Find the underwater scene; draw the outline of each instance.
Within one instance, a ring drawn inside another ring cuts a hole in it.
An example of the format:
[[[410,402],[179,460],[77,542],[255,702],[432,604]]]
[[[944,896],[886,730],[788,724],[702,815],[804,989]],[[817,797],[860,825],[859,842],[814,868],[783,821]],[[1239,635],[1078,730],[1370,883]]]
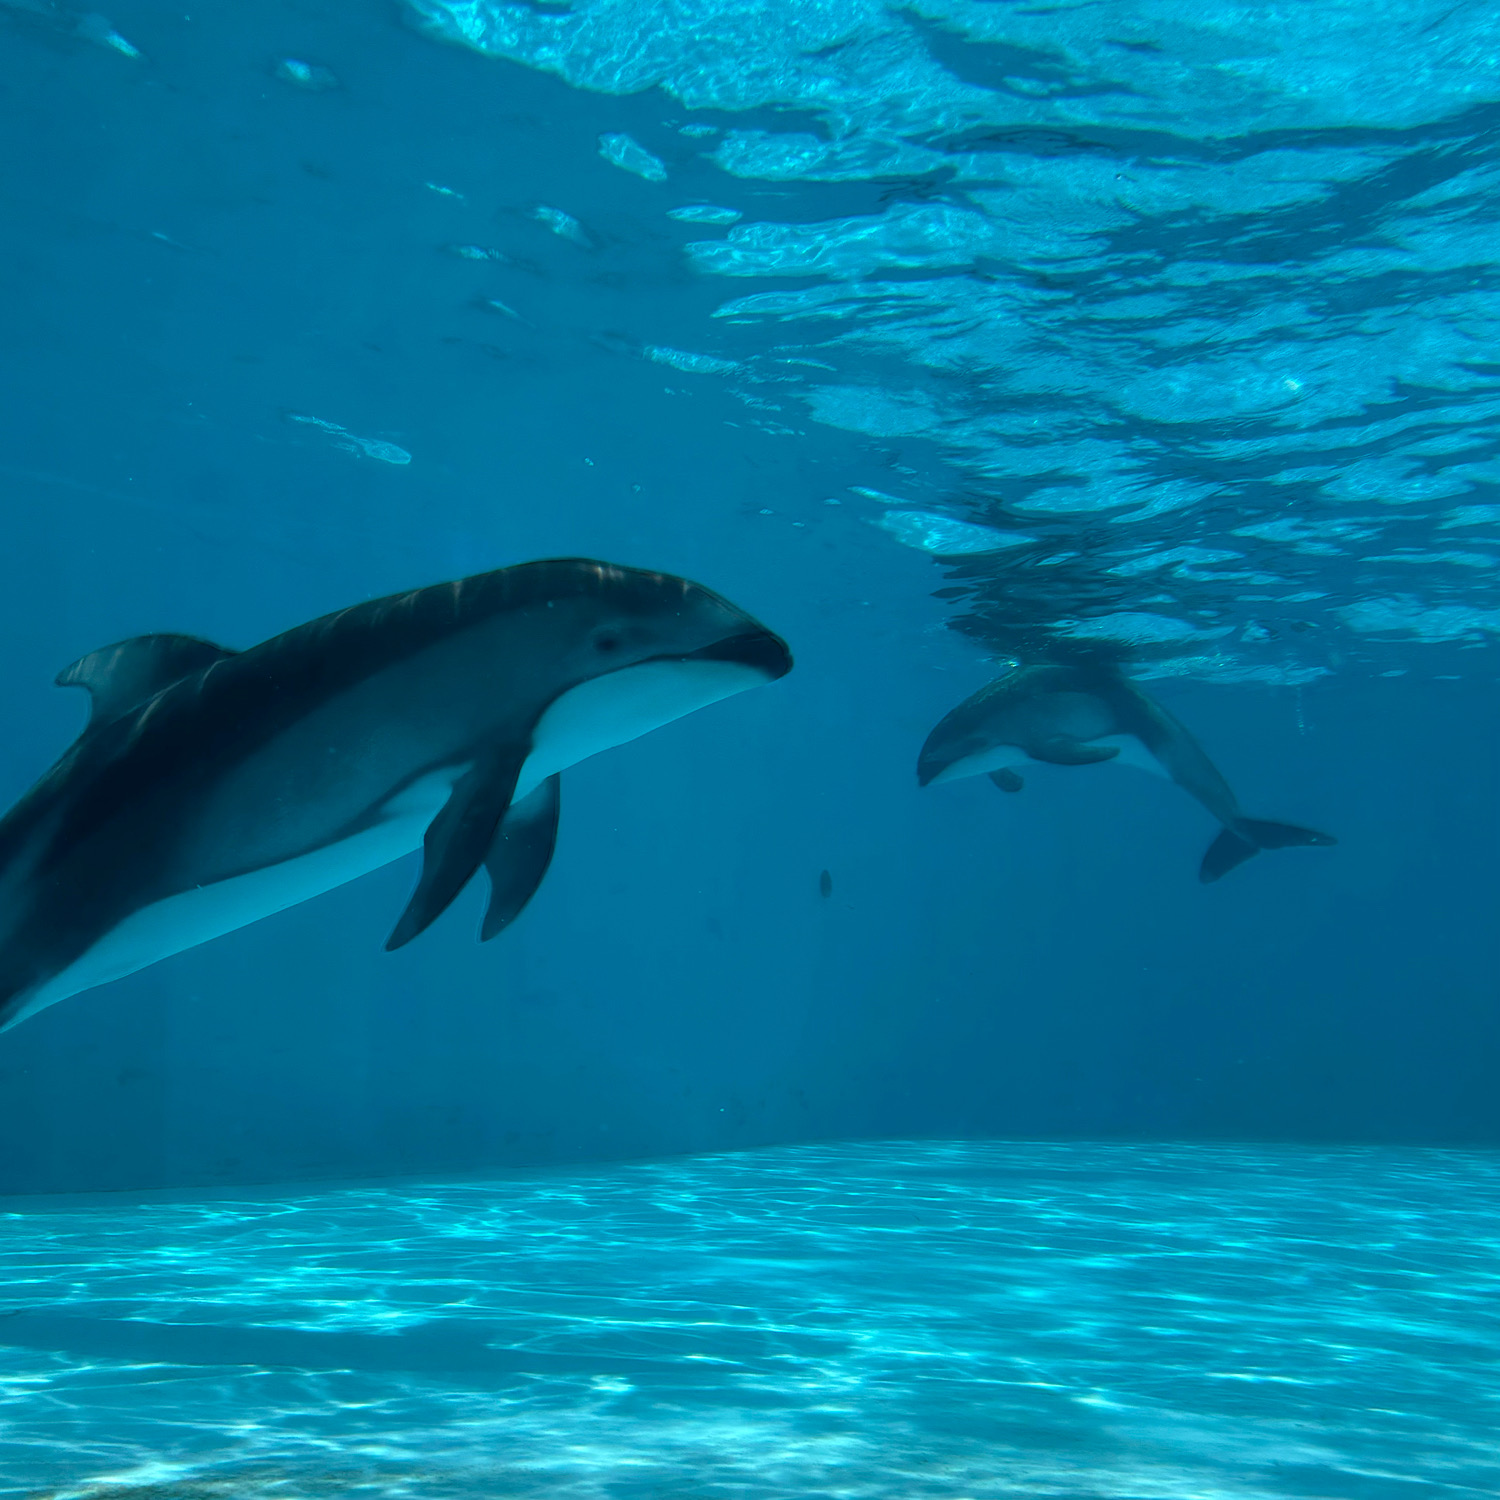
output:
[[[0,496],[0,691],[0,1500],[1458,1500],[1500,1494],[1500,315],[1500,5],[1477,0],[115,0],[0,0]]]

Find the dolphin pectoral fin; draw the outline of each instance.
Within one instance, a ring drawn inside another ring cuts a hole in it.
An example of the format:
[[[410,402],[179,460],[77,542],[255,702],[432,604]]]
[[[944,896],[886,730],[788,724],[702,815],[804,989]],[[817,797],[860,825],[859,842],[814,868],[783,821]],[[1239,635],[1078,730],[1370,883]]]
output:
[[[58,673],[54,683],[59,686],[83,686],[91,697],[90,729],[121,716],[180,678],[237,653],[195,637],[171,634],[154,634],[128,639],[89,653]]]
[[[481,941],[489,941],[519,916],[537,890],[553,858],[560,809],[559,776],[555,774],[542,781],[531,793],[507,809],[483,858],[492,889],[480,932]]]
[[[1027,754],[1034,759],[1056,765],[1073,766],[1099,763],[1116,758],[1119,753],[1119,746],[1094,745],[1059,736],[1026,746]]]
[[[988,773],[989,778],[996,787],[1003,792],[1014,793],[1021,791],[1024,786],[1024,780],[1018,773],[1009,768],[1001,768]]]
[[[508,806],[526,755],[524,749],[483,759],[456,781],[446,803],[433,819],[424,837],[422,870],[416,889],[384,947],[391,952],[405,945],[429,926],[461,891],[483,861]]]
[[[1331,846],[1338,842],[1333,836],[1313,830],[1266,820],[1240,818],[1233,829],[1227,827],[1220,833],[1204,856],[1198,877],[1202,883],[1210,883],[1217,880],[1261,850],[1300,846]]]

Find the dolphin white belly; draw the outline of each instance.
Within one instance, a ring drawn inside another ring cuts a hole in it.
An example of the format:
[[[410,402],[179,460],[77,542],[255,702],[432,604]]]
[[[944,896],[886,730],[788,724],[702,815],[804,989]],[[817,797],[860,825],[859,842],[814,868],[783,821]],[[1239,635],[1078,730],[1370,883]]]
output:
[[[998,743],[952,763],[932,778],[933,785],[1007,769],[1030,773],[1042,770],[1078,770],[1075,766],[1059,767],[1034,759],[1018,746]],[[1101,765],[1125,765],[1165,779],[1167,772],[1133,734],[1114,734],[1099,737],[1084,743],[1117,749],[1114,760],[1097,762]]]
[[[1117,748],[1118,755],[1112,763],[1131,767],[1163,779],[1169,779],[1167,771],[1151,752],[1132,734],[1115,734],[1101,737],[1090,743]]]
[[[340,842],[322,846],[302,856],[180,893],[137,910],[107,932],[79,958],[40,988],[0,1028],[4,1030],[64,998],[112,981],[340,886],[420,848],[427,825],[445,803],[454,781],[468,768],[462,766],[425,776],[391,800],[380,823]]]
[[[1031,767],[1038,765],[1019,746],[998,744],[953,762],[932,778],[933,785],[990,773],[995,770]]]
[[[513,800],[519,802],[548,777],[602,751],[630,741],[701,708],[752,687],[764,678],[753,668],[728,661],[698,661],[654,661],[589,680],[559,696],[540,717],[532,736],[532,749],[520,773]]]
[[[455,781],[469,768],[463,765],[427,775],[401,792],[382,811],[382,821],[360,833],[298,857],[168,897],[136,911],[105,934],[78,959],[40,988],[0,1028],[6,1029],[60,1000],[125,976],[342,885],[421,848],[426,829],[446,801]],[[547,777],[764,680],[751,668],[723,660],[647,663],[589,681],[560,696],[540,718],[512,800],[519,803]]]

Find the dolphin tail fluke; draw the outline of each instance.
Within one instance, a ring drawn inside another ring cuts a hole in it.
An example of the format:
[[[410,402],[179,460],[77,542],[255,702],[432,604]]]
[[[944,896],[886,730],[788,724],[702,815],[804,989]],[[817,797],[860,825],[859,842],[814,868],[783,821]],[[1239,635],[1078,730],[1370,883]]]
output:
[[[1200,881],[1207,884],[1216,881],[1261,850],[1297,846],[1329,846],[1338,842],[1333,836],[1294,825],[1265,820],[1240,818],[1233,827],[1225,827],[1210,846],[1200,866]]]
[[[1200,867],[1199,878],[1201,883],[1212,883],[1259,852],[1259,845],[1241,836],[1232,829],[1226,827],[1218,835],[1205,854]]]

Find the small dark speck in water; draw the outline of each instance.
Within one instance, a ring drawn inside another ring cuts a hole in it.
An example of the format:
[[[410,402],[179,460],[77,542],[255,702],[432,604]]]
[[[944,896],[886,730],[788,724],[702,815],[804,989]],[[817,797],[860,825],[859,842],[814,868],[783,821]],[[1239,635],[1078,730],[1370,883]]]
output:
[[[819,888],[821,896],[825,899],[831,897],[833,886],[831,873],[825,869],[820,872],[819,881]]]

